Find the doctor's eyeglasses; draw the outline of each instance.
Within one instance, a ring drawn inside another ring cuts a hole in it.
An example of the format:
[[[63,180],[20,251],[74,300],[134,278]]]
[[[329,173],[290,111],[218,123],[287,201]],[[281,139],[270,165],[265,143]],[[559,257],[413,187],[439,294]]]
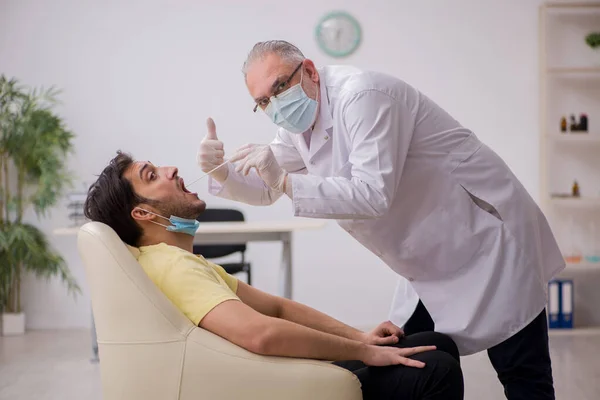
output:
[[[295,75],[304,63],[302,61],[295,69],[289,77],[288,79],[282,82],[275,82],[273,92],[271,97],[275,97],[288,89],[289,84]],[[253,112],[257,111],[258,107],[265,109],[270,102],[269,98],[264,97],[264,98],[259,99],[254,107]]]

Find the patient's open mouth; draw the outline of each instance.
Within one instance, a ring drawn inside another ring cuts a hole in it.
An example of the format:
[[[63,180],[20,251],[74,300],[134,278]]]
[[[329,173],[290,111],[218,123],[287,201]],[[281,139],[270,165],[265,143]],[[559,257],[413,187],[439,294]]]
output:
[[[186,193],[191,193],[185,186],[183,178],[180,178],[180,186],[182,190]]]

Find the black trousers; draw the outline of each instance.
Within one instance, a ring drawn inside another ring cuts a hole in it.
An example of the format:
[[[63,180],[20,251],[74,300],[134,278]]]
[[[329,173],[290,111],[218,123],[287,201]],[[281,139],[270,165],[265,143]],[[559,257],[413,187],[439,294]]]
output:
[[[407,367],[403,365],[384,367],[370,367],[359,361],[340,361],[333,363],[354,372],[362,384],[363,400],[462,400],[464,395],[464,386],[458,350],[454,342],[448,336],[435,332],[425,332],[403,337],[395,346],[403,348],[430,345],[438,346],[436,350],[420,353],[410,357],[426,364],[424,368]]]
[[[503,387],[506,398],[510,400],[554,400],[555,396],[548,342],[548,329],[545,309],[528,325],[520,331],[505,341],[487,350],[488,356],[494,368]],[[424,305],[419,301],[414,313],[404,326],[404,330],[406,335],[434,330],[434,322]]]

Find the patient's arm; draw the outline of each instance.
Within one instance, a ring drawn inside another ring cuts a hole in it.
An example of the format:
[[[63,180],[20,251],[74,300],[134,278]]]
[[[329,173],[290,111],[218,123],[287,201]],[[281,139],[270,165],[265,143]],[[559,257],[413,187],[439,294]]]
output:
[[[326,360],[362,360],[367,347],[369,346],[359,342],[328,334],[287,321],[262,314],[240,301],[229,300],[218,305],[209,312],[200,322],[200,327],[210,331],[251,352],[264,355],[319,359]]]
[[[410,348],[382,347],[366,344],[362,342],[327,333],[276,317],[287,307],[275,297],[267,295],[240,282],[237,292],[240,298],[245,298],[252,306],[236,299],[227,300],[216,306],[201,319],[198,326],[222,337],[237,345],[257,354],[285,357],[310,358],[320,360],[359,360],[368,365],[380,366],[402,364],[415,367],[425,367],[423,363],[406,357],[414,354],[435,349],[430,346]],[[310,318],[314,315],[324,326],[332,327],[325,322],[330,318],[308,312],[303,318]],[[306,312],[300,308],[301,313]]]
[[[410,348],[383,347],[372,345],[368,345],[361,342],[322,332],[285,320],[268,316],[257,311],[240,301],[234,300],[226,300],[215,307],[200,321],[199,326],[220,336],[237,345],[257,354],[273,356],[305,358],[336,361],[341,360],[359,360],[368,365],[381,366],[402,364],[422,368],[426,364],[406,357],[420,352],[434,350],[435,346],[427,346]]]
[[[239,282],[237,293],[241,300],[255,310],[266,315],[283,319],[330,334],[354,340],[366,342],[366,334],[318,311],[302,304],[283,298],[268,294],[257,289],[242,282]]]

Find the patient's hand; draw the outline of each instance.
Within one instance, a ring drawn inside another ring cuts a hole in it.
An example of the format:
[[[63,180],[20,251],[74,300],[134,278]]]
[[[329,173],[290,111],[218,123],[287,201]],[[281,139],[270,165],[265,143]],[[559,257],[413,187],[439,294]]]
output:
[[[403,330],[391,322],[387,321],[382,323],[369,333],[365,333],[362,341],[367,344],[376,345],[391,345],[397,343],[404,334]]]
[[[436,346],[424,346],[405,348],[371,346],[367,346],[363,356],[360,360],[361,361],[370,366],[388,366],[401,364],[411,367],[422,368],[426,365],[424,362],[408,358],[411,356],[423,352],[436,350]]]

